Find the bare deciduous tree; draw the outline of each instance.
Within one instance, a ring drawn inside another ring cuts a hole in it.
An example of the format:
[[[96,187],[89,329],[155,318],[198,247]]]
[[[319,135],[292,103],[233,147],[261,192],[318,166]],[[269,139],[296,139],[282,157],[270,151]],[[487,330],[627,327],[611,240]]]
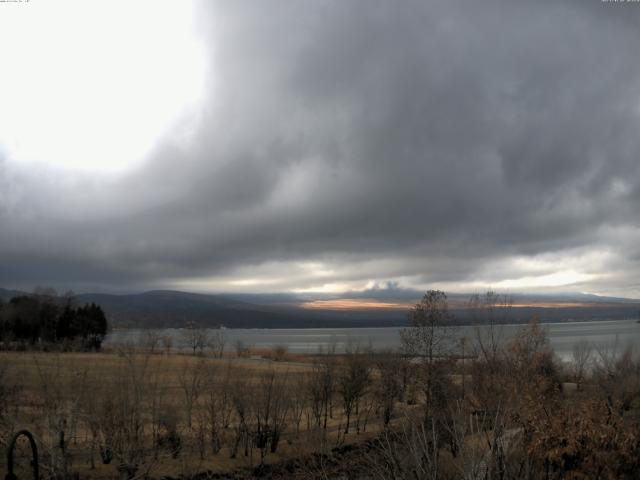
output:
[[[582,384],[589,370],[589,366],[592,355],[592,347],[588,340],[582,339],[574,345],[572,352],[572,356],[571,371],[574,382],[575,381],[577,390],[581,390]]]
[[[235,419],[233,423],[235,437],[230,449],[230,458],[236,458],[237,453],[240,446],[244,445],[244,457],[248,456],[254,445],[250,441],[250,422],[253,415],[252,409],[255,403],[250,400],[253,394],[249,385],[247,385],[247,378],[234,377],[233,381],[230,386],[232,402],[234,407]]]
[[[208,368],[207,375],[206,390],[204,393],[204,411],[202,419],[205,425],[206,436],[208,434],[209,444],[214,455],[217,454],[222,447],[224,432],[230,424],[234,406],[233,402],[232,381],[239,376],[237,371],[228,364],[221,368],[211,364]]]
[[[309,395],[311,410],[313,416],[317,427],[323,427],[326,431],[330,411],[330,407],[335,387],[335,366],[333,360],[328,356],[321,361],[314,362],[313,370],[309,374],[309,380],[307,384]]]
[[[438,290],[429,290],[419,302],[414,306],[409,315],[410,327],[401,330],[400,334],[405,350],[415,357],[418,376],[422,384],[427,409],[431,408],[436,398],[441,393],[441,363],[449,357],[452,349],[452,334],[451,330],[452,318],[448,311],[447,295],[443,292]]]
[[[395,431],[386,430],[376,442],[374,450],[367,456],[374,477],[382,480],[391,478],[400,480],[419,479],[430,479],[435,480],[441,477],[439,457],[439,439],[437,430],[433,422],[416,422],[408,417]]]
[[[308,380],[306,374],[300,374],[296,375],[291,387],[291,401],[290,408],[292,421],[295,426],[296,435],[299,435],[302,418],[304,413],[309,407],[308,394],[309,390],[308,385]]]
[[[405,361],[400,356],[392,352],[381,353],[377,358],[376,366],[379,376],[378,380],[375,385],[375,395],[382,412],[383,426],[387,427],[394,413],[395,405],[401,394],[402,386],[402,378],[398,375],[402,370],[402,365]]]
[[[207,329],[203,327],[200,327],[191,322],[182,330],[182,335],[184,343],[192,350],[193,355],[202,354],[209,341],[209,333]]]
[[[51,363],[47,364],[34,356],[34,361],[38,375],[39,392],[44,420],[40,426],[42,430],[39,435],[43,442],[46,460],[43,465],[53,477],[60,476],[65,478],[71,475],[72,456],[69,450],[69,439],[74,437],[82,414],[81,408],[86,392],[86,371],[74,369],[69,373],[62,365],[60,356],[56,355]]]
[[[156,329],[146,329],[142,335],[141,341],[142,347],[146,349],[150,354],[155,354],[157,350],[161,343],[162,337],[161,332]]]
[[[179,378],[180,387],[183,394],[185,412],[186,416],[186,423],[188,428],[192,429],[192,419],[194,407],[204,390],[207,379],[207,368],[206,359],[200,358],[194,362],[185,357]]]
[[[350,425],[351,415],[354,409],[358,410],[360,400],[364,394],[370,382],[370,364],[367,357],[360,350],[358,346],[350,346],[345,357],[345,364],[337,371],[337,389],[342,399],[344,412],[346,417],[346,421],[344,433],[348,435]]]
[[[268,448],[272,453],[276,452],[282,434],[286,426],[286,419],[289,408],[289,398],[286,393],[287,373],[278,373],[271,370],[261,374],[253,396],[254,404],[253,408],[254,420],[254,428],[253,432],[255,445],[260,451],[262,464]]]
[[[112,379],[109,385],[108,395],[102,396],[100,410],[100,428],[102,441],[100,446],[101,454],[104,463],[109,463],[112,458],[116,460],[116,467],[121,480],[131,480],[139,474],[147,475],[156,461],[146,455],[144,444],[147,423],[145,419],[146,410],[147,384],[149,373],[149,357],[136,355],[133,350],[122,350],[120,354],[121,362],[112,372]]]
[[[218,358],[222,358],[224,354],[225,347],[227,342],[227,338],[225,329],[221,327],[212,330],[208,338],[208,347],[211,351],[214,357]]]
[[[476,294],[471,297],[467,306],[472,321],[475,325],[475,329],[476,339],[475,339],[477,354],[488,368],[498,368],[499,362],[498,356],[504,341],[504,335],[502,325],[509,321],[512,304],[512,299],[506,295],[501,295],[492,290],[488,290],[483,296]]]
[[[161,343],[165,354],[168,355],[170,354],[172,349],[173,343],[173,338],[169,335],[163,335],[161,339]]]

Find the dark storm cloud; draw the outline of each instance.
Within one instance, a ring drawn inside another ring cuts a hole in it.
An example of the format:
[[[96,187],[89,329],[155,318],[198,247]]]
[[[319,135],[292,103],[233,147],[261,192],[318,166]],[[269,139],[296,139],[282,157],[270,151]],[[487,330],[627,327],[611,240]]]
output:
[[[215,288],[225,289],[225,280],[256,278],[268,289],[310,288],[327,283],[355,285],[398,278],[417,284],[472,282],[479,277],[494,282],[537,274],[510,262],[514,258],[552,258],[547,263],[600,275],[617,266],[616,275],[580,286],[638,294],[640,219],[636,210],[640,200],[640,135],[640,65],[636,57],[640,7],[590,1],[497,2],[370,2],[202,2],[198,7],[197,30],[208,51],[208,90],[195,130],[186,138],[165,137],[139,170],[111,181],[82,177],[20,170],[0,158],[0,280],[7,285],[42,283],[132,288],[212,277]],[[588,253],[603,260],[596,270],[580,260]],[[295,266],[312,261],[329,269],[324,273]]]

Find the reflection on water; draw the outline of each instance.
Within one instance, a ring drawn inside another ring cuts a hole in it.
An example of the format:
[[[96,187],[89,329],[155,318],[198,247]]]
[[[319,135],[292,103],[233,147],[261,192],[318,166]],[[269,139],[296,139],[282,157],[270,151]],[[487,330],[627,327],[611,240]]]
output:
[[[363,346],[370,346],[377,350],[394,349],[400,346],[399,327],[382,328],[273,329],[225,329],[228,349],[232,349],[235,342],[241,340],[246,346],[258,348],[270,348],[277,345],[285,345],[289,351],[296,353],[313,353],[334,346],[337,352],[343,352],[349,343],[358,343]],[[630,344],[640,346],[640,324],[633,320],[617,320],[609,321],[571,322],[542,324],[548,333],[549,340],[557,355],[564,359],[569,358],[575,343],[583,339],[588,340],[595,349],[614,348],[621,350]],[[114,331],[108,335],[105,344],[115,345],[128,343],[137,344],[142,336],[142,330]],[[484,327],[463,326],[454,328],[454,335],[459,338],[466,337],[472,341],[478,334],[478,329]],[[165,329],[160,334],[172,336],[174,347],[184,347],[183,337],[180,329]],[[523,325],[507,325],[499,327],[502,340],[512,338]]]

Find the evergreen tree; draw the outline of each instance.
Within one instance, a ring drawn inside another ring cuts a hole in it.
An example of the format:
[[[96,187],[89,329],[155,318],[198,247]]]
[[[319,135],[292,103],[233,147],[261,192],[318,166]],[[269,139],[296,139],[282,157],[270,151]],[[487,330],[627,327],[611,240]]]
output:
[[[75,308],[69,296],[59,297],[49,294],[50,290],[40,290],[33,295],[25,295],[13,298],[6,304],[0,304],[0,340],[5,341],[15,340],[32,344],[39,342],[54,343],[69,340],[81,339],[82,348],[99,350],[108,330],[108,325],[106,317],[101,307],[93,303]]]

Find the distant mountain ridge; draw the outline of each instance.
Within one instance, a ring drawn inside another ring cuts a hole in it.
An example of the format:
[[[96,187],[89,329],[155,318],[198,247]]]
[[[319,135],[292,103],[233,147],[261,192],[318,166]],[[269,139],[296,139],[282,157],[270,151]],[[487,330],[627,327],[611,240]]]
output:
[[[246,301],[243,295],[234,296],[227,294],[203,294],[164,290],[160,291],[156,290],[137,294],[120,295],[102,294],[81,294],[76,297],[79,302],[94,302],[101,305],[114,325],[127,326],[181,327],[191,322],[209,326],[223,325],[230,328],[296,328],[345,327],[399,325],[404,323],[407,314],[390,315],[386,311],[375,315],[369,315],[364,312],[350,312],[346,315],[342,312],[310,312],[300,308],[298,301],[285,295],[274,302],[271,296],[261,303],[259,296],[252,296],[252,302]]]
[[[0,299],[7,301],[12,298],[16,296],[25,295],[26,293],[21,291],[8,289],[0,288]]]
[[[86,293],[76,295],[76,301],[81,304],[94,302],[103,308],[111,324],[116,327],[182,327],[191,322],[205,326],[223,325],[229,328],[300,328],[406,326],[408,309],[421,298],[423,292],[400,289],[373,289],[371,290],[338,294],[211,294],[166,290],[154,290],[140,293],[124,294]],[[515,294],[510,296],[514,305],[510,312],[509,321],[515,323],[524,322],[537,315],[543,321],[553,321],[637,318],[640,313],[640,300],[618,298],[579,293],[561,294]],[[465,307],[470,295],[454,293],[449,295],[451,313],[462,323],[469,321],[469,312]],[[342,299],[353,300],[356,307],[347,309],[319,308],[304,308],[305,304],[317,300],[337,300]],[[0,298],[6,301],[15,296],[28,294],[20,291],[0,288]],[[397,308],[370,308],[376,302],[397,302]],[[367,300],[366,307],[358,308],[357,300]]]

